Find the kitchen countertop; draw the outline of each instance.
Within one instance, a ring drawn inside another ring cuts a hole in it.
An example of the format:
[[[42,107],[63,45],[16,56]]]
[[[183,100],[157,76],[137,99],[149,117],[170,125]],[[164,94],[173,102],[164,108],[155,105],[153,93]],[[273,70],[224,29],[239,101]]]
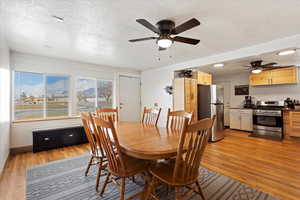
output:
[[[291,111],[296,112],[300,112],[300,109],[294,109],[286,108],[281,109],[284,111]]]

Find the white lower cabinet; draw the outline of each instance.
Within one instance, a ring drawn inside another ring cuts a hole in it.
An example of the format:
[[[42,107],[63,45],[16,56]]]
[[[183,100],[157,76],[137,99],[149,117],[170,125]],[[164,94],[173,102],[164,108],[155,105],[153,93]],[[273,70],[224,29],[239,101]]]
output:
[[[240,110],[238,109],[231,109],[230,112],[230,128],[233,129],[240,129],[241,127]]]
[[[249,109],[231,109],[230,112],[230,127],[231,129],[235,129],[247,131],[253,131],[253,110]]]

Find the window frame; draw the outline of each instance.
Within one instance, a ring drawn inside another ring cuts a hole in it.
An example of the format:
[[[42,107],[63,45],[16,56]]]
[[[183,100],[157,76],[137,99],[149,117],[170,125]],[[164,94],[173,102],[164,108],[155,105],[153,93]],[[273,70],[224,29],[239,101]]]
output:
[[[29,71],[17,70],[12,70],[12,76],[11,87],[12,85],[11,100],[12,104],[11,107],[12,115],[11,115],[13,123],[14,122],[18,122],[18,121],[22,122],[29,121],[42,121],[67,118],[74,117],[76,116],[72,116],[72,102],[71,83],[72,79],[70,75],[69,74],[51,73],[42,73]],[[15,73],[17,72],[26,73],[41,74],[43,78],[43,91],[44,89],[43,98],[43,117],[39,118],[23,119],[16,119],[15,116],[16,107],[15,98],[16,87],[15,82]],[[49,76],[63,76],[68,78],[69,79],[68,92],[68,115],[64,116],[56,117],[47,117],[46,114],[46,77]]]

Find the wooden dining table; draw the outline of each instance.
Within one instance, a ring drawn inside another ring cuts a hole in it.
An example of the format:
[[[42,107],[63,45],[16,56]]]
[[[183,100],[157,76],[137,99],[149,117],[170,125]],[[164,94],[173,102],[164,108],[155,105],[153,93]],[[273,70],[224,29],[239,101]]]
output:
[[[152,125],[144,124],[140,122],[117,122],[115,125],[116,131],[121,148],[124,153],[133,157],[141,159],[152,160],[163,159],[172,157],[176,156],[180,135],[180,131],[171,131],[166,128],[162,128]]]

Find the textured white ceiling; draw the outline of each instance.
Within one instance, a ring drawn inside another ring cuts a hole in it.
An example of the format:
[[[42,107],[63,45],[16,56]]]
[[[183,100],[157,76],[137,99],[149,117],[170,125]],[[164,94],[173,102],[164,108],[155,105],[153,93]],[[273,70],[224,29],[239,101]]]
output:
[[[297,34],[300,32],[300,0],[253,0],[249,1],[243,0],[192,0],[184,1],[172,0],[82,0],[1,0],[1,10],[6,18],[0,20],[5,22],[10,49],[23,52],[57,57],[104,65],[135,68],[141,70],[164,66],[197,58],[220,53],[272,40]],[[154,36],[151,32],[134,21],[138,18],[145,18],[154,24],[161,19],[173,19],[177,25],[193,17],[197,18],[202,24],[198,27],[181,34],[181,36],[193,37],[201,40],[200,44],[196,46],[175,43],[170,50],[163,52],[159,55],[155,41],[146,41],[138,43],[129,43],[128,40],[141,37]],[[52,14],[65,18],[65,22],[61,23],[53,19]],[[160,62],[157,56],[161,57]]]

